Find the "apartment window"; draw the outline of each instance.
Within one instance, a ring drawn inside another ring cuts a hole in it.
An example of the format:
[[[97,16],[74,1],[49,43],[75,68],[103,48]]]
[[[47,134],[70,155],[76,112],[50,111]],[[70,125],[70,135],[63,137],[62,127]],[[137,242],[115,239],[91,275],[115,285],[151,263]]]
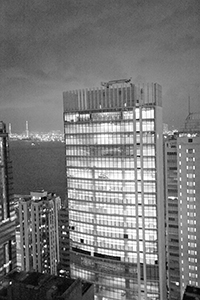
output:
[[[194,153],[196,151],[194,149],[190,148],[185,150],[187,151],[186,152],[190,154]]]
[[[189,257],[188,260],[189,262],[193,263],[197,263],[197,258]]]
[[[192,250],[188,250],[188,254],[191,255],[197,255],[197,251]]]
[[[195,271],[197,271],[197,266],[191,265],[189,265],[189,269]]]
[[[198,245],[197,244],[192,242],[188,242],[188,246],[192,248],[194,248]]]

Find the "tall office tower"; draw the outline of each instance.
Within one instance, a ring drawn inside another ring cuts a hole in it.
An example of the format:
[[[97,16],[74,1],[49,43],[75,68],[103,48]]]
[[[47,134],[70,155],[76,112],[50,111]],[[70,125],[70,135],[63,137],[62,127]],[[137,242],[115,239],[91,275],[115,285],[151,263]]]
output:
[[[162,110],[161,87],[157,84],[136,86],[126,80],[120,80],[103,83],[104,87],[87,90],[64,92],[64,123],[66,151],[67,197],[69,212],[70,240],[70,271],[72,277],[79,277],[95,283],[95,299],[150,299],[166,299],[165,240],[164,216],[163,173],[162,117]]]
[[[166,210],[166,241],[167,263],[167,273],[169,296],[169,300],[175,300],[180,299],[180,277],[179,258],[180,260],[179,251],[179,232],[178,203],[177,166],[177,135],[174,135],[167,138],[164,145],[165,167],[165,188]]]
[[[12,190],[12,170],[9,155],[8,135],[6,132],[6,127],[4,123],[0,121],[0,279],[8,272],[15,268],[16,262],[16,253],[15,246],[16,248],[15,237],[15,216],[13,203]]]
[[[181,296],[182,296],[187,285],[191,285],[200,287],[200,213],[200,169],[200,113],[192,113],[187,117],[184,128],[179,134],[177,141],[178,169],[178,191],[179,213],[179,226],[180,258],[180,278]]]
[[[59,249],[58,226],[58,211],[61,206],[61,199],[54,194],[46,194],[48,193],[43,191],[41,192],[31,192],[30,198],[22,198],[19,202],[20,237],[21,247],[21,258],[22,270],[29,271],[33,271],[31,270],[52,274],[57,274],[57,265],[59,261]]]

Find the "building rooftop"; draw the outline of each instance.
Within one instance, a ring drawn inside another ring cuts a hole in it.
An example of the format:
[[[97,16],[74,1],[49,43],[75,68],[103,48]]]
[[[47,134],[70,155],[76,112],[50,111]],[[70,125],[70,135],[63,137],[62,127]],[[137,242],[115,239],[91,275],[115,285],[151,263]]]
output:
[[[7,275],[4,280],[0,286],[0,300],[7,300],[8,294],[9,296],[8,289],[12,288],[13,292],[12,300],[18,299],[17,296],[22,295],[21,296],[24,300],[25,296],[21,294],[30,295],[30,299],[35,292],[39,300],[42,299],[44,300],[47,299],[67,299],[71,292],[74,293],[73,291],[80,291],[77,295],[77,300],[82,299],[81,295],[87,294],[87,291],[92,288],[92,284],[88,282],[83,282],[79,279],[75,279],[67,278],[36,272],[29,272],[19,271],[15,270]]]
[[[200,133],[200,112],[196,112],[198,113],[189,113],[189,114],[186,119],[184,125],[184,126],[180,131],[180,132],[189,133]]]

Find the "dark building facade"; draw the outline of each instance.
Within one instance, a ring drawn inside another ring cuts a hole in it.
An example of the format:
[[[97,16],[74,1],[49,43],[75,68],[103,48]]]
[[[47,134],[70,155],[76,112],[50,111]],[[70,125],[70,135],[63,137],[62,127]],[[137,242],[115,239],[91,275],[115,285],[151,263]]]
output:
[[[167,270],[167,274],[169,294],[169,300],[176,300],[180,299],[180,268],[179,239],[179,227],[178,196],[178,189],[177,166],[177,135],[171,136],[173,137],[168,137],[165,143],[164,151],[165,163],[165,186],[166,208],[166,234]]]
[[[83,282],[79,279],[72,279],[36,272],[28,273],[30,272],[20,272],[14,271],[7,275],[4,280],[4,284],[3,288],[0,288],[0,300],[94,300],[94,289],[92,284],[88,282]]]
[[[68,209],[64,207],[63,207],[59,210],[58,215],[58,220],[59,240],[59,259],[58,270],[58,274],[62,276],[69,276],[70,272],[70,264],[69,245],[69,224]]]
[[[16,253],[15,230],[15,217],[13,196],[12,183],[12,170],[9,152],[8,135],[6,131],[6,127],[4,123],[0,121],[0,279],[7,273],[14,269],[16,265]]]
[[[183,296],[182,300],[200,300],[200,288],[188,285],[186,288],[184,293]]]

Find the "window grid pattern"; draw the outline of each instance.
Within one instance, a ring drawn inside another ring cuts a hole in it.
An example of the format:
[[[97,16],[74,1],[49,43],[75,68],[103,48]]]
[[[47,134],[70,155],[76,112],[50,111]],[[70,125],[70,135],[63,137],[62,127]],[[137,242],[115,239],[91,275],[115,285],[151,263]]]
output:
[[[198,259],[198,240],[197,231],[198,215],[197,217],[198,207],[197,209],[198,204],[196,201],[196,163],[196,152],[195,148],[192,143],[189,146],[189,139],[187,143],[187,138],[183,138],[182,143],[184,144],[179,149],[181,155],[179,155],[179,172],[182,168],[182,180],[178,182],[182,182],[184,183],[179,185],[180,205],[180,234],[181,232],[180,239],[181,243],[180,246],[182,258],[181,262],[181,266],[182,290],[184,289],[188,281],[190,285],[197,286],[199,285],[199,277],[198,272],[199,272],[197,263]],[[188,254],[187,257],[183,257],[186,250]],[[185,229],[185,228],[187,228],[187,234]]]
[[[96,294],[101,295],[101,291],[109,299],[121,299],[123,293],[127,299],[132,299],[134,290],[137,295],[138,283],[140,283],[140,295],[144,294],[151,299],[159,299],[158,276],[158,254],[156,179],[156,172],[154,108],[139,107],[129,111],[108,113],[64,114],[65,124],[66,161],[70,235],[72,256],[71,271],[72,276],[84,278],[96,284]],[[85,260],[78,259],[78,253],[81,253],[81,258],[85,256]],[[104,260],[105,268],[100,270]],[[118,278],[120,268],[121,272]]]

